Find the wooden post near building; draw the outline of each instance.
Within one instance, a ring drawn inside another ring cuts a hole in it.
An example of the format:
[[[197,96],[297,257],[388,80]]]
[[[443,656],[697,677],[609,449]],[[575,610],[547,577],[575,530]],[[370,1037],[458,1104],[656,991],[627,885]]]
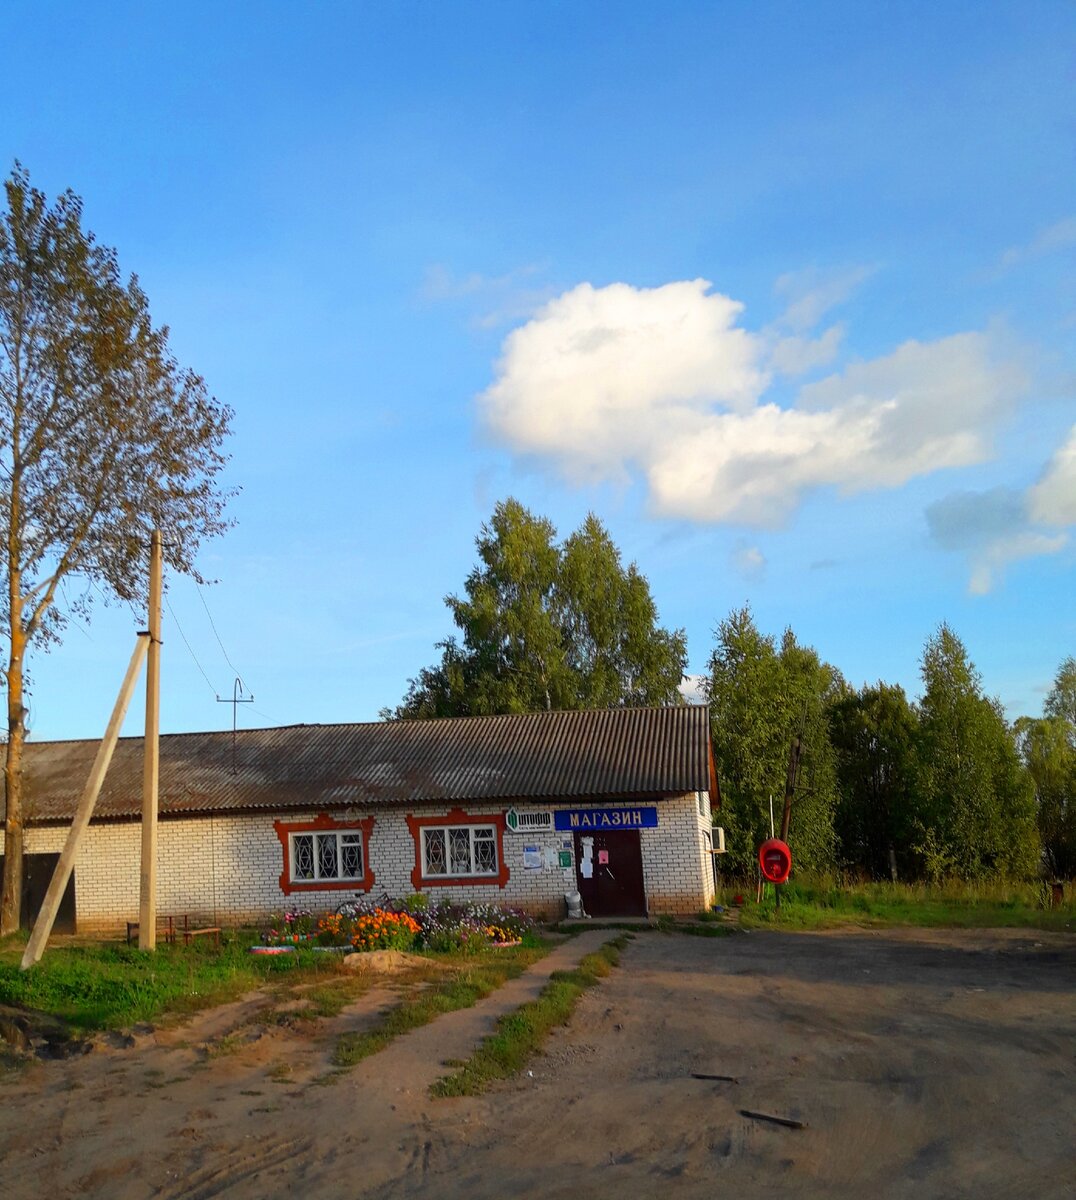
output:
[[[151,541],[149,585],[149,617],[146,683],[146,701],[141,842],[139,929],[139,949],[154,950],[156,946],[156,888],[159,769],[160,648],[163,560],[161,532],[154,529]]]
[[[149,643],[148,634],[140,633],[103,739],[96,756],[65,843],[21,961],[21,968],[25,970],[40,960],[49,936],[76,859],[79,841],[88,824],[108,768]]]

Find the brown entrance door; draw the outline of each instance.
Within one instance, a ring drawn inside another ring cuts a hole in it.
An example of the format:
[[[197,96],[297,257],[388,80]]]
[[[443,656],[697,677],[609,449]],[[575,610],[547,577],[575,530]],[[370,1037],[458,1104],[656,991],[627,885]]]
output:
[[[640,837],[638,830],[596,830],[592,833],[575,831],[575,856],[578,886],[586,912],[594,917],[643,916],[647,915]],[[589,840],[591,872],[589,879],[583,874]]]
[[[41,908],[60,854],[26,854],[24,858],[21,903],[21,923],[23,928],[31,929]],[[74,933],[76,926],[74,883],[74,871],[72,871],[63,895],[53,928],[55,933]],[[2,882],[4,869],[4,856],[0,854],[0,882]]]

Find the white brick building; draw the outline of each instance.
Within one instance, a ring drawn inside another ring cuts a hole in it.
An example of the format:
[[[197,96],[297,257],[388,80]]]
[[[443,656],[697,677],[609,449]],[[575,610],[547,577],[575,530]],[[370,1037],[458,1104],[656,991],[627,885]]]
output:
[[[437,721],[290,727],[239,732],[234,747],[229,732],[162,736],[157,911],[215,924],[256,923],[290,904],[324,911],[356,895],[421,893],[509,903],[547,917],[564,915],[564,893],[579,890],[592,916],[698,911],[713,900],[710,805],[717,792],[706,708],[690,707],[562,712]],[[121,739],[76,862],[67,914],[80,931],[121,927],[138,916],[142,739]],[[31,920],[60,850],[97,746],[94,742],[29,744],[26,755],[28,809],[27,850],[32,886],[23,921]]]

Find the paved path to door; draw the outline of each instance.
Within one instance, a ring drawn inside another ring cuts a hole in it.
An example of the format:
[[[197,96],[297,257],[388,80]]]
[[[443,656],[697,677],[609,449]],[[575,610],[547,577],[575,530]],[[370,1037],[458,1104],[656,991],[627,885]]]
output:
[[[389,1105],[400,1096],[421,1096],[427,1104],[443,1105],[443,1101],[430,1101],[427,1095],[428,1087],[449,1070],[442,1064],[447,1060],[462,1060],[468,1058],[485,1037],[494,1032],[499,1019],[538,997],[554,972],[574,969],[584,957],[619,935],[616,929],[587,930],[564,942],[521,974],[472,1007],[449,1013],[395,1041],[383,1051],[363,1061],[350,1073],[349,1081]]]

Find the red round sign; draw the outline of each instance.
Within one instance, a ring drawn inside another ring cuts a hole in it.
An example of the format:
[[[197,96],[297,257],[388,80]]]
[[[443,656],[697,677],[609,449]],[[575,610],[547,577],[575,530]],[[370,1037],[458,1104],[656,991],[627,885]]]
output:
[[[787,881],[791,870],[792,862],[790,849],[784,841],[776,838],[771,838],[763,843],[759,849],[758,860],[763,877],[768,881],[777,884],[781,884]]]

